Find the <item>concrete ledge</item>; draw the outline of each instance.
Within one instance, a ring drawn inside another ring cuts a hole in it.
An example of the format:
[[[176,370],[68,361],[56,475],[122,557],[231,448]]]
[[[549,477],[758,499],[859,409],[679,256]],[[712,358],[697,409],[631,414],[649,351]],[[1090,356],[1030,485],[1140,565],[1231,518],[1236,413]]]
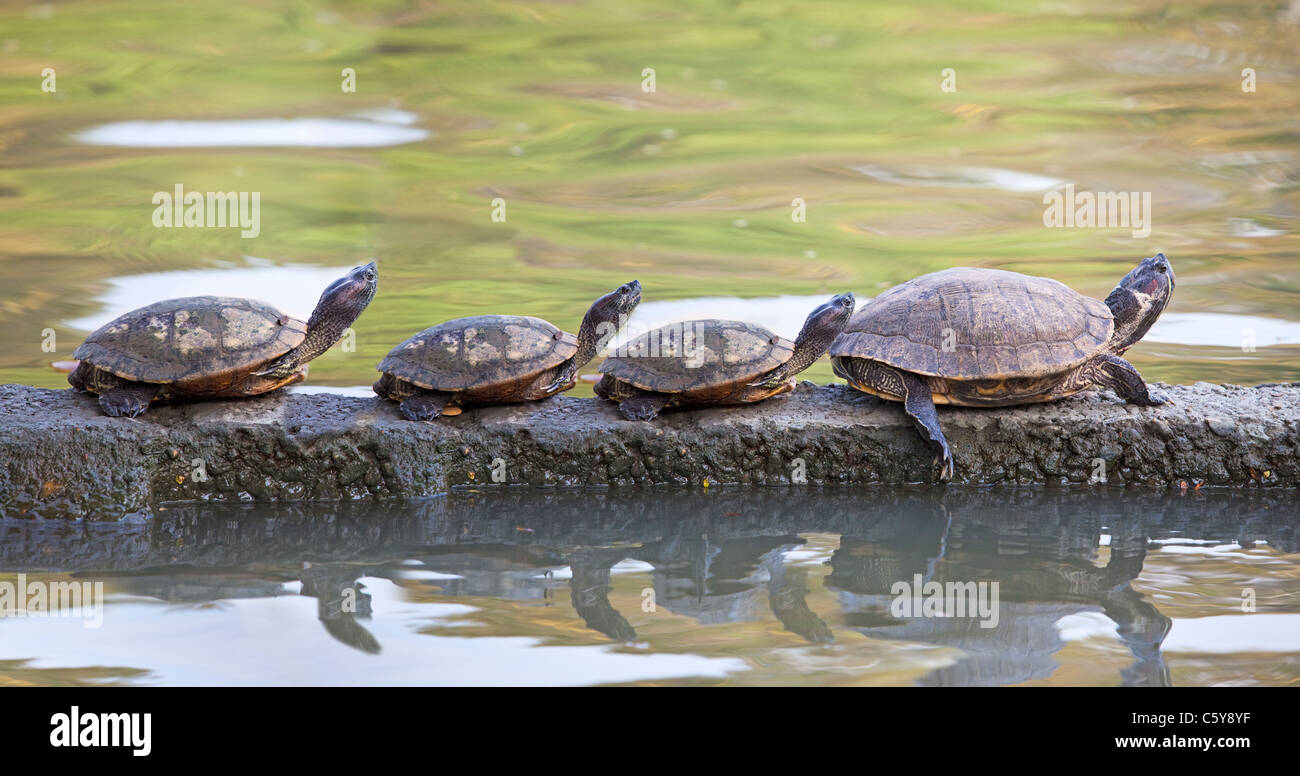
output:
[[[136,421],[104,417],[92,397],[69,391],[0,385],[0,515],[114,519],[161,502],[184,500],[277,501],[429,496],[463,485],[492,485],[494,466],[506,483],[551,486],[790,484],[801,468],[809,485],[928,482],[932,457],[898,406],[846,388],[803,384],[792,394],[752,406],[668,413],[653,423],[626,422],[607,401],[561,396],[537,403],[478,409],[432,423],[408,423],[388,401],[323,394],[279,394],[253,399],[158,406]],[[1087,393],[1058,403],[995,410],[939,409],[957,461],[957,484],[1086,485],[1103,461],[1108,484],[1168,488],[1182,485],[1300,488],[1300,384],[1243,387],[1202,384],[1165,387],[1176,403],[1162,408],[1131,408],[1109,392]]]

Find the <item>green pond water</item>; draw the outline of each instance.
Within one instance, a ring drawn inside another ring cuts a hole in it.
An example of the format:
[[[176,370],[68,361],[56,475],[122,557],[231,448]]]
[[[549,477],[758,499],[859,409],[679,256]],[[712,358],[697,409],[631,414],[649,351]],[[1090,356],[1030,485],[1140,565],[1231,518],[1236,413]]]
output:
[[[630,278],[643,282],[646,302],[855,292],[861,300],[919,273],[956,265],[999,267],[1056,277],[1084,293],[1102,297],[1137,259],[1164,250],[1179,273],[1167,338],[1138,346],[1130,355],[1149,380],[1267,382],[1300,379],[1300,192],[1300,10],[1285,3],[843,2],[310,3],[188,2],[13,4],[0,11],[0,381],[65,386],[50,362],[69,358],[91,322],[105,322],[114,291],[132,305],[219,288],[286,304],[296,293],[309,309],[324,282],[267,270],[348,267],[375,256],[381,269],[380,296],[355,326],[355,350],[335,349],[312,364],[314,385],[367,386],[380,357],[416,330],[448,318],[490,312],[532,314],[574,330],[591,299]],[[1150,192],[1150,235],[1136,239],[1131,228],[1045,228],[1043,190],[1065,183],[1093,192]],[[156,228],[152,196],[178,185],[191,192],[259,192],[261,229],[254,239],[229,228]],[[353,125],[174,125],[151,121],[351,120]],[[815,382],[834,380],[825,360],[806,373]],[[223,286],[194,271],[235,272]],[[806,222],[792,220],[794,199],[806,202]],[[505,222],[492,222],[495,198],[505,200]],[[1255,70],[1255,92],[1242,91],[1246,67]],[[654,69],[654,92],[643,91],[645,69]],[[343,91],[346,68],[355,75],[355,91]]]
[[[0,381],[65,388],[52,362],[67,360],[87,332],[120,312],[163,298],[212,292],[258,297],[302,316],[340,269],[378,259],[381,290],[348,342],[313,361],[309,386],[365,391],[383,354],[415,331],[449,318],[484,313],[530,314],[574,331],[591,299],[635,277],[644,286],[643,318],[746,316],[790,336],[815,299],[850,290],[862,301],[919,273],[965,264],[1048,275],[1099,298],[1139,259],[1163,250],[1177,269],[1178,289],[1160,324],[1128,355],[1150,381],[1265,383],[1300,379],[1300,6],[1290,3],[1022,0],[927,2],[349,2],[161,1],[4,4],[0,17]],[[103,582],[102,626],[74,617],[0,617],[0,684],[693,683],[774,684],[1297,684],[1300,613],[1294,495],[860,491],[714,492],[499,492],[404,504],[170,507],[139,523],[94,524],[0,521],[0,583]],[[999,624],[895,615],[892,584],[921,581],[1000,582]],[[1046,228],[1044,194],[1071,184],[1079,191],[1150,193],[1149,235],[1124,227]],[[155,195],[180,185],[187,191],[258,193],[259,229],[155,227]],[[804,375],[821,384],[835,380],[825,359]]]
[[[1294,685],[1300,682],[1300,547],[1291,503],[1278,494],[1213,492],[1129,495],[1100,492],[867,489],[713,489],[706,492],[550,491],[519,489],[465,492],[415,503],[281,506],[176,505],[139,524],[0,520],[0,586],[99,585],[96,608],[64,606],[53,617],[22,613],[0,617],[0,684],[457,684],[1142,685]],[[900,585],[984,585],[983,608],[900,610]]]

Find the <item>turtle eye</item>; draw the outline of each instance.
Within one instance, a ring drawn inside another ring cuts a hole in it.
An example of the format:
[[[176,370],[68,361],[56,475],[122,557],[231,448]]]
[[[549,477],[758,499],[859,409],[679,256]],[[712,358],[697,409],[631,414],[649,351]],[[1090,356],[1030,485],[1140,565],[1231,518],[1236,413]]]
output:
[[[1161,263],[1156,266],[1157,271],[1161,273],[1165,273],[1167,271],[1167,267],[1165,263]]]

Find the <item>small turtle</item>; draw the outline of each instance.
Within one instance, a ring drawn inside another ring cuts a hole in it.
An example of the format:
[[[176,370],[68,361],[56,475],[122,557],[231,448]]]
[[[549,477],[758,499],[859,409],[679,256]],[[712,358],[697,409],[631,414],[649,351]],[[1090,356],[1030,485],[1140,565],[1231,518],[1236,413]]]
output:
[[[91,334],[73,355],[80,363],[67,379],[74,388],[99,395],[99,403],[107,415],[134,417],[146,411],[151,401],[181,398],[221,398],[253,396],[304,380],[308,372],[307,363],[332,347],[369,304],[377,289],[377,267],[372,261],[349,272],[325,289],[307,323],[286,315],[270,305],[250,299],[215,296],[188,297],[158,302],[122,315]]]
[[[1154,406],[1170,401],[1162,392],[1149,388],[1134,366],[1120,356],[1144,336],[1169,302],[1176,282],[1172,266],[1162,253],[1141,261],[1113,290],[1103,303],[1079,294],[1055,280],[992,269],[955,268],[921,276],[890,289],[864,306],[830,348],[835,372],[855,388],[889,400],[903,402],[905,411],[935,450],[940,480],[952,478],[954,461],[938,421],[935,403],[980,407],[1016,405],[1057,400],[1093,386],[1112,388],[1124,400],[1140,406]]]
[[[674,323],[646,333],[620,347],[618,356],[605,360],[598,369],[604,374],[595,388],[597,395],[619,403],[620,412],[629,420],[652,420],[661,410],[672,407],[695,407],[756,402],[794,389],[795,375],[812,365],[844,329],[853,313],[854,295],[843,294],[816,308],[808,317],[794,343],[756,325],[736,321],[705,320]]]
[[[399,409],[409,420],[431,420],[441,415],[459,414],[459,407],[539,400],[574,387],[578,370],[591,361],[602,343],[610,339],[641,300],[641,285],[635,280],[596,300],[585,316],[576,337],[537,317],[488,315],[456,319],[425,329],[394,348],[376,368],[384,374],[372,387],[378,395],[401,403]]]

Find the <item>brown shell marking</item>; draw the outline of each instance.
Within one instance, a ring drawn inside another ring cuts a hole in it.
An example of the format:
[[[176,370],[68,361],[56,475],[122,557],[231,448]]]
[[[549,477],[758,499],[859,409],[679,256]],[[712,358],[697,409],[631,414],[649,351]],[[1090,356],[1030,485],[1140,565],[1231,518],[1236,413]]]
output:
[[[424,388],[444,391],[485,390],[516,385],[564,362],[577,352],[577,338],[539,318],[522,316],[486,315],[453,320],[425,329],[394,348],[377,367],[379,371]]]
[[[637,337],[619,348],[616,356],[605,360],[599,367],[600,371],[641,389],[669,393],[715,388],[735,388],[785,363],[793,355],[794,343],[756,325],[741,322],[720,320],[702,320],[670,324]]]
[[[252,370],[288,352],[306,338],[306,323],[284,315],[274,307],[258,301],[233,297],[199,296],[162,301],[122,315],[91,334],[74,353],[75,358],[129,380],[172,385],[173,394],[207,394],[217,392],[247,377]]]
[[[955,268],[921,276],[889,290],[867,303],[855,314],[845,332],[831,345],[830,356],[847,356],[877,360],[914,373],[957,380],[993,380],[1058,374],[1078,365],[1099,352],[1114,332],[1113,315],[1103,302],[1081,295],[1055,280],[992,269]],[[952,349],[945,351],[945,339]]]

